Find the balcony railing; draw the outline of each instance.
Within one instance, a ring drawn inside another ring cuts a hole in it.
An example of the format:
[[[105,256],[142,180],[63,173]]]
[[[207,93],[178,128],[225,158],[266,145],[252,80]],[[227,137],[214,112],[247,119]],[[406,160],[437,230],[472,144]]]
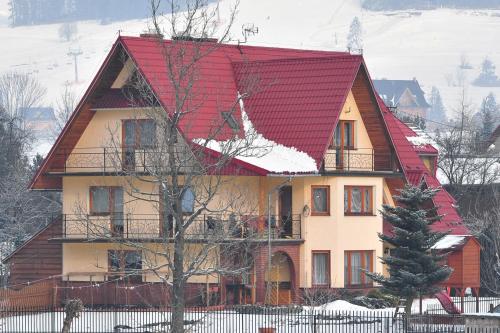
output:
[[[129,172],[148,173],[162,167],[168,166],[169,154],[167,151],[163,152],[157,149],[151,148],[93,147],[95,148],[77,148],[66,151],[62,150],[55,155],[55,159],[50,172],[59,173],[116,173]],[[179,145],[174,148],[174,152],[175,156],[178,160],[178,165],[184,166],[193,165],[192,155],[188,149]]]
[[[91,215],[63,215],[63,238],[67,239],[104,240],[130,239],[139,240],[171,239],[175,237],[176,223],[174,216],[161,216],[157,214],[146,215],[136,214],[112,214],[99,216]],[[268,239],[269,235],[273,240],[282,239],[301,240],[301,219],[299,213],[289,216],[282,216],[272,215],[270,222],[270,235],[267,216],[243,216],[201,215],[195,218],[193,222],[185,231],[186,238],[196,240],[213,240],[222,241],[234,239],[240,239],[257,240]]]
[[[390,153],[380,153],[371,148],[367,148],[345,149],[332,147],[328,149],[325,155],[323,168],[325,172],[337,172],[356,171],[365,172],[384,171],[386,172],[395,171],[394,155]]]

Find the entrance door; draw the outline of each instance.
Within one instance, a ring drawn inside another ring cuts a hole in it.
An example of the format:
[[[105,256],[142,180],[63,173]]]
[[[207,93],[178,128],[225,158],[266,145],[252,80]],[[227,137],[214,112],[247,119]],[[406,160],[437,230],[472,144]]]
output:
[[[292,186],[285,186],[281,188],[279,196],[279,204],[280,226],[280,238],[289,237],[293,237],[292,209]]]

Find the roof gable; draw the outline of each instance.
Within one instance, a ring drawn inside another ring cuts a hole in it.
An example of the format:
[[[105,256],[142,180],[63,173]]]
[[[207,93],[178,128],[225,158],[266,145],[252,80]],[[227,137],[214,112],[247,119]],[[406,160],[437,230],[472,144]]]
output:
[[[321,165],[324,154],[332,135],[339,116],[359,69],[361,62],[361,56],[335,56],[329,57],[298,59],[285,59],[249,62],[237,62],[233,63],[237,88],[241,94],[248,94],[244,101],[246,112],[258,132],[263,134],[266,138],[289,147],[293,147],[305,152],[315,160],[317,165]],[[260,86],[253,92],[255,84]]]
[[[426,108],[430,106],[426,100],[425,95],[419,84],[417,80],[393,80],[384,79],[380,80],[373,80],[374,85],[377,92],[383,99],[386,104],[391,107],[399,105],[399,101],[407,89],[415,97],[415,101],[418,106]]]

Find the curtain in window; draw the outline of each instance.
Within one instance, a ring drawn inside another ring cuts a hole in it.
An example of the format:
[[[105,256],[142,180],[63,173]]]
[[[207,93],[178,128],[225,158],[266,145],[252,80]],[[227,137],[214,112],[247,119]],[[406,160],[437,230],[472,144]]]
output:
[[[194,192],[191,187],[188,187],[183,190],[181,201],[182,209],[183,214],[184,213],[194,213],[195,196]]]
[[[106,214],[110,213],[110,207],[109,202],[110,204],[109,192],[108,188],[104,187],[94,187],[96,188],[92,188],[91,193],[92,199],[91,197],[92,203],[91,212],[93,213],[102,214]]]
[[[352,193],[351,204],[351,212],[354,213],[360,213],[361,211],[361,205],[362,199],[361,190],[358,188],[353,188],[351,192]]]
[[[314,253],[313,256],[313,264],[314,268],[313,277],[313,284],[320,285],[328,284],[328,274],[327,270],[328,266],[328,254],[324,253]]]
[[[136,270],[141,270],[142,268],[142,260],[141,255],[139,252],[135,251],[130,251],[125,253],[125,258],[124,266],[125,272],[128,272]]]
[[[351,255],[351,284],[354,285],[361,284],[361,273],[362,275],[361,268],[361,253],[357,252],[352,252]]]
[[[344,148],[349,148],[353,146],[353,142],[351,142],[352,134],[352,127],[350,122],[345,122],[344,125]]]
[[[366,188],[362,191],[364,191],[364,212],[366,213],[370,213],[371,211],[371,192],[369,188]]]
[[[327,192],[326,188],[317,188],[313,190],[313,211],[318,212],[327,212]]]
[[[155,135],[156,129],[155,122],[152,120],[143,120],[145,121],[140,121],[140,147],[143,148],[148,148],[153,146],[155,142]]]

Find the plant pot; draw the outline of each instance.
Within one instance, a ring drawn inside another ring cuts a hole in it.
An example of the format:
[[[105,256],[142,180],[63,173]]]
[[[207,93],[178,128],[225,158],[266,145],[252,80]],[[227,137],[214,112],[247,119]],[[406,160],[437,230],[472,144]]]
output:
[[[276,329],[271,327],[261,327],[263,328],[259,328],[259,333],[275,333],[276,331]]]

